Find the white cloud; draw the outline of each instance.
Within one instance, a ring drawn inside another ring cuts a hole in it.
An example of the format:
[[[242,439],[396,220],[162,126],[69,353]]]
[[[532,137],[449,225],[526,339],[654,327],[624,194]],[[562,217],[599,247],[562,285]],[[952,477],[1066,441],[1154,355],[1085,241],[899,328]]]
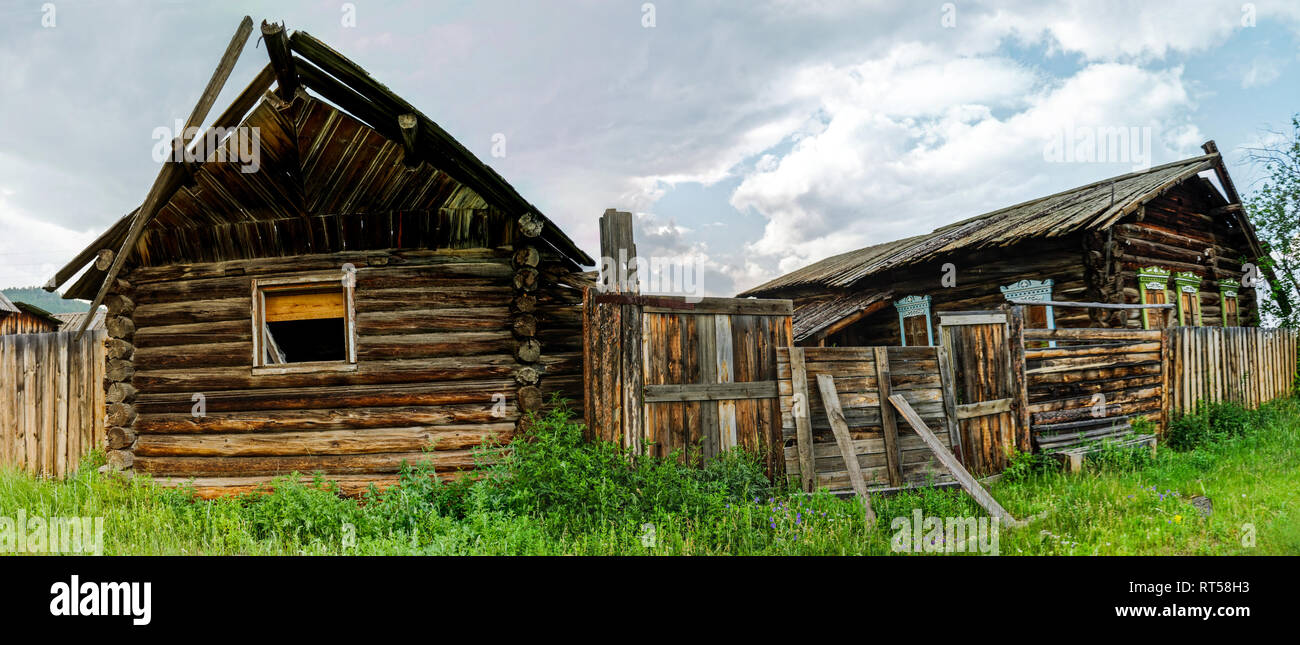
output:
[[[0,288],[40,286],[98,235],[95,231],[75,231],[31,216],[15,208],[6,198],[13,193],[12,189],[0,188]]]
[[[925,231],[958,219],[1127,170],[1112,164],[1047,165],[1043,152],[1047,143],[1068,129],[1150,127],[1155,156],[1166,159],[1193,153],[1201,138],[1189,115],[1195,105],[1184,85],[1181,68],[1150,71],[1131,64],[1104,63],[1088,66],[1066,80],[1047,80],[1009,61],[994,58],[953,61],[909,54],[867,64],[810,71],[818,79],[806,88],[826,88],[822,110],[830,118],[823,132],[802,139],[776,163],[768,160],[746,175],[730,200],[735,208],[757,212],[768,220],[763,236],[747,248],[783,273],[829,255]],[[962,82],[965,77],[998,79],[986,85]],[[952,87],[952,96],[933,90],[933,85]]]

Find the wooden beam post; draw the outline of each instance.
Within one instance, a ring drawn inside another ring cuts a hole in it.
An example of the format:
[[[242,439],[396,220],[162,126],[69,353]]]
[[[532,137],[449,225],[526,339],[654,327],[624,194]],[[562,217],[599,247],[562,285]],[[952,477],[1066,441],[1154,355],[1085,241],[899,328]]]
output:
[[[876,518],[851,438],[832,376],[827,374],[818,374],[817,379],[820,393],[838,446],[846,467],[852,487],[864,507],[867,530],[874,530]]]
[[[104,282],[89,310],[96,311],[125,263],[147,224],[182,184],[185,171],[179,168],[180,160],[173,159],[162,168],[142,206],[137,212],[125,239],[105,277]],[[252,30],[252,19],[245,15],[222,58],[186,122],[184,130],[176,135],[181,144],[173,148],[183,150],[191,140],[190,132],[195,131],[203,122],[233,69]],[[87,316],[78,333],[77,339],[81,338],[94,316]]]
[[[891,487],[901,487],[903,482],[901,470],[901,454],[899,448],[897,422],[892,410],[886,401],[891,396],[891,374],[889,368],[888,348],[882,346],[874,347],[874,357],[878,387],[888,475]]]
[[[1025,524],[1018,521],[997,502],[961,464],[956,458],[937,438],[906,400],[900,395],[890,395],[889,401],[907,421],[959,483],[990,515],[1001,520],[1009,526],[1022,526]]]
[[[264,20],[261,24],[261,31],[267,50],[271,66],[274,70],[278,86],[277,93],[282,100],[288,102],[293,100],[295,91],[299,84],[284,25],[279,23],[269,23]]]
[[[1031,436],[1031,418],[1028,403],[1025,348],[1024,339],[1024,305],[1014,305],[1008,307],[1008,335],[1007,340],[1010,357],[1010,368],[1009,372],[1012,402],[1012,415],[1016,426],[1015,431],[1017,449],[1021,452],[1027,453],[1032,451]]]
[[[799,460],[801,488],[806,492],[814,492],[816,483],[816,478],[810,415],[810,407],[811,401],[809,397],[804,348],[798,347],[789,347],[789,353],[793,391],[791,410],[796,428],[796,444]]]

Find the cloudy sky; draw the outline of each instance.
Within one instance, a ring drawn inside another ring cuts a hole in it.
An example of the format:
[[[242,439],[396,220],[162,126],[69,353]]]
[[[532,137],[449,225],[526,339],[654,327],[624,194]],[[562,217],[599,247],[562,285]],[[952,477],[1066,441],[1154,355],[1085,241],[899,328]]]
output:
[[[1300,2],[1147,2],[735,0],[599,0],[356,2],[137,2],[0,0],[0,287],[39,284],[114,220],[140,204],[156,173],[153,131],[187,115],[242,15],[285,22],[331,43],[430,116],[501,173],[590,252],[598,247],[597,216],[608,207],[637,212],[641,254],[692,257],[707,268],[706,290],[726,296],[831,254],[930,230],[942,224],[1131,170],[1198,154],[1204,140],[1215,138],[1243,192],[1257,176],[1241,152],[1300,110]],[[1060,159],[1061,144],[1121,128],[1141,134],[1128,150],[1102,149],[1102,161]],[[266,61],[265,49],[251,40],[213,115],[223,108]],[[505,156],[492,156],[497,134],[504,135]]]

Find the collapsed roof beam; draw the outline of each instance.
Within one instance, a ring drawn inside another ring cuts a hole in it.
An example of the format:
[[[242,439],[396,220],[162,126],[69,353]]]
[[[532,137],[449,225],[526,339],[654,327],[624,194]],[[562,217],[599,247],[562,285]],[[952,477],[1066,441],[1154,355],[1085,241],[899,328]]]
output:
[[[375,79],[362,67],[303,31],[294,31],[289,38],[291,50],[335,79],[343,86],[362,97],[365,103],[382,114],[381,125],[377,126],[373,121],[367,124],[397,141],[401,139],[392,136],[394,119],[400,114],[414,114],[417,118],[417,142],[427,154],[431,152],[448,166],[439,168],[487,200],[517,215],[538,211],[490,167],[483,163],[437,124]],[[548,235],[565,248],[563,252],[551,243],[561,254],[589,265],[596,263],[560,229],[548,226]],[[302,67],[304,61],[296,61],[304,82],[311,86]],[[338,104],[345,109],[351,111],[346,105]]]
[[[146,225],[180,187],[186,174],[185,170],[179,167],[180,160],[175,159],[164,164],[143,204],[132,221],[130,229],[108,272],[98,293],[89,310],[97,310],[143,232]],[[234,67],[252,31],[253,24],[250,17],[245,15],[217,67],[186,122],[184,130],[176,135],[180,145],[172,149],[186,149],[192,138],[191,133],[196,131],[206,118]],[[76,337],[80,339],[91,322],[92,316],[87,316]]]
[[[299,85],[299,79],[295,69],[293,58],[290,52],[284,25],[277,23],[269,23],[264,20],[261,24],[261,32],[267,47],[267,52],[270,59],[270,64],[274,71],[278,86],[277,92],[281,99],[287,102],[292,101],[295,92]]]

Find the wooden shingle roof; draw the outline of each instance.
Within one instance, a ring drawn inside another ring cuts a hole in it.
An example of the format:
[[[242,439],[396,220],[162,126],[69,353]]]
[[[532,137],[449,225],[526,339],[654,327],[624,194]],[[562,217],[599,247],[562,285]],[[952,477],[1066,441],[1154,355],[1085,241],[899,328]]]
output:
[[[783,290],[807,288],[844,288],[879,272],[936,259],[953,251],[1008,246],[1032,239],[1060,237],[1082,230],[1107,228],[1168,188],[1205,171],[1214,169],[1220,157],[1216,152],[1115,177],[987,213],[942,227],[930,233],[876,245],[830,257],[743,292],[740,296],[767,296]]]

